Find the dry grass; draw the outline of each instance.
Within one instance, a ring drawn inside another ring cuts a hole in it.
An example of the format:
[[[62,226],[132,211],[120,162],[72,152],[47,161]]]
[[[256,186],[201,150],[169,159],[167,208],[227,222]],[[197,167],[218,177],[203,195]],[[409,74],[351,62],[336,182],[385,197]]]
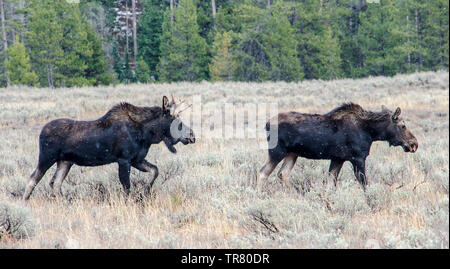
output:
[[[382,77],[357,80],[307,81],[300,83],[185,83],[137,85],[95,88],[49,89],[10,88],[0,90],[0,247],[7,248],[362,248],[369,247],[396,248],[449,248],[449,72],[430,72],[386,78]],[[266,160],[266,152],[249,139],[220,140],[203,137],[192,146],[177,145],[178,155],[173,155],[162,145],[152,146],[146,159],[157,164],[161,173],[151,193],[141,195],[150,175],[136,171],[132,172],[132,198],[126,201],[122,198],[115,165],[91,168],[73,167],[63,186],[64,198],[53,199],[47,184],[55,168],[51,168],[35,190],[29,202],[22,202],[19,198],[23,192],[26,181],[37,162],[39,133],[44,123],[54,118],[93,119],[97,118],[119,101],[127,101],[136,105],[160,105],[162,95],[172,94],[188,99],[192,96],[201,94],[204,114],[208,115],[225,103],[238,103],[277,102],[280,109],[323,114],[343,102],[353,101],[370,110],[379,111],[382,104],[390,108],[401,107],[408,126],[419,140],[419,148],[416,154],[407,154],[400,148],[389,148],[387,144],[378,142],[373,145],[367,164],[368,189],[365,194],[354,178],[350,166],[345,163],[337,190],[321,185],[322,178],[326,176],[328,162],[299,159],[291,176],[292,188],[283,187],[273,174],[260,191],[253,188],[254,174]],[[1,227],[2,217],[22,221],[21,234]],[[2,207],[9,210],[7,215],[1,211]]]

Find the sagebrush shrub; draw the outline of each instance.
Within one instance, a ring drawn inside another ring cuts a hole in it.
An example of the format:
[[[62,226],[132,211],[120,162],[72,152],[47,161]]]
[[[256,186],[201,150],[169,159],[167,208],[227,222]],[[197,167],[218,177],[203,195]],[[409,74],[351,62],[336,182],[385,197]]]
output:
[[[10,236],[17,239],[22,239],[30,237],[34,235],[35,227],[34,220],[29,209],[25,207],[15,204],[6,200],[2,200],[4,201],[0,201],[0,239],[4,236]]]

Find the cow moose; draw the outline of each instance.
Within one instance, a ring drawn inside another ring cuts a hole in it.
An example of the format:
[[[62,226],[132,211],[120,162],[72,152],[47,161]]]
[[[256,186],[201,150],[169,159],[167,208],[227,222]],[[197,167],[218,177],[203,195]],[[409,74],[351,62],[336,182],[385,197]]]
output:
[[[279,162],[284,161],[277,175],[285,184],[289,186],[289,175],[298,157],[304,157],[310,159],[322,159],[331,160],[329,172],[333,177],[336,186],[339,173],[345,161],[351,161],[356,178],[362,185],[365,191],[367,183],[365,172],[365,162],[374,141],[387,141],[390,146],[401,146],[405,152],[416,152],[418,145],[418,141],[408,128],[400,117],[401,111],[399,107],[393,112],[382,105],[382,112],[373,112],[364,110],[360,105],[352,103],[346,103],[323,115],[317,114],[307,114],[295,112],[279,113],[276,122],[272,119],[267,122],[266,127],[267,133],[273,126],[278,127],[278,136],[276,145],[268,150],[269,159],[260,170],[257,179],[257,185],[271,174]]]
[[[61,185],[73,164],[81,166],[98,166],[118,162],[118,174],[125,194],[128,195],[130,190],[130,168],[133,167],[143,172],[153,172],[153,178],[150,184],[150,188],[158,175],[158,168],[153,164],[145,160],[147,154],[151,145],[163,142],[172,153],[176,153],[175,143],[181,142],[185,145],[195,142],[194,132],[180,120],[179,114],[188,107],[184,102],[176,103],[173,97],[171,102],[165,95],[162,100],[162,106],[144,107],[135,106],[128,103],[121,103],[114,106],[101,118],[91,121],[77,121],[69,119],[56,119],[46,124],[41,131],[39,138],[39,158],[37,167],[31,176],[24,192],[23,199],[28,200],[36,185],[53,164],[57,163],[56,171],[49,183],[55,195],[61,195]]]

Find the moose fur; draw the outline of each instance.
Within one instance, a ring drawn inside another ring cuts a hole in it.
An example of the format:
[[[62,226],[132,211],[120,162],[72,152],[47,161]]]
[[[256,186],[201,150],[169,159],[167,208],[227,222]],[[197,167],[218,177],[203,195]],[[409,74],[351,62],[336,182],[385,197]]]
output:
[[[46,124],[41,131],[39,138],[39,157],[38,164],[27,185],[23,198],[28,199],[36,185],[41,179],[49,168],[56,162],[57,168],[50,184],[56,195],[61,195],[61,185],[73,164],[81,166],[99,166],[114,163],[118,163],[119,178],[125,193],[129,194],[130,184],[130,168],[133,167],[144,172],[154,172],[150,187],[158,175],[158,168],[153,164],[145,160],[147,154],[151,145],[163,141],[171,152],[176,153],[174,145],[180,142],[184,144],[195,143],[195,137],[193,131],[189,128],[178,118],[177,107],[173,98],[171,103],[164,95],[162,106],[140,107],[125,103],[121,103],[113,107],[101,118],[91,121],[77,121],[69,119],[56,119]],[[171,127],[174,123],[179,130],[184,130],[179,137],[174,137],[171,131]]]
[[[383,106],[381,112],[375,112],[364,110],[360,105],[352,103],[346,103],[325,114],[307,114],[295,112],[279,113],[275,121],[271,119],[266,125],[266,131],[270,130],[271,126],[278,125],[278,140],[276,146],[268,150],[269,159],[259,172],[258,180],[265,179],[273,172],[279,162],[284,161],[278,173],[278,177],[287,184],[289,175],[298,157],[313,159],[322,159],[331,160],[329,171],[333,176],[335,184],[342,166],[345,161],[351,162],[357,179],[365,189],[367,182],[365,171],[365,162],[373,142],[378,141],[386,141],[392,146],[402,146],[405,152],[415,152],[418,147],[417,139],[406,126],[404,121],[400,117],[401,109],[397,108],[394,113]]]

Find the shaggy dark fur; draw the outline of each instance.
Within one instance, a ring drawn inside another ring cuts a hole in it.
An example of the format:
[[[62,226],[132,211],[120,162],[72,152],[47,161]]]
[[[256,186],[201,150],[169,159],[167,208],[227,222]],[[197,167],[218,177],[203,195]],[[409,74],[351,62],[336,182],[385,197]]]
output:
[[[361,106],[353,103],[346,103],[325,114],[306,114],[295,112],[280,113],[277,118],[278,122],[271,120],[265,125],[268,132],[273,124],[278,124],[278,142],[276,147],[269,149],[269,161],[262,167],[258,178],[267,178],[272,172],[279,162],[284,159],[284,162],[278,174],[279,178],[286,182],[289,174],[299,156],[312,159],[326,159],[331,160],[329,171],[334,177],[335,183],[344,161],[350,161],[354,168],[355,175],[364,188],[367,183],[365,172],[365,161],[369,153],[373,141],[388,141],[391,146],[402,146],[405,152],[415,152],[418,147],[418,142],[414,135],[409,131],[404,122],[399,116],[402,111],[398,107],[394,113],[383,106],[382,112],[373,112],[364,110]]]
[[[119,178],[126,194],[129,193],[130,183],[129,176],[131,166],[143,172],[153,171],[154,175],[151,186],[158,175],[158,168],[144,159],[151,145],[163,141],[171,152],[176,153],[174,145],[181,141],[183,144],[194,143],[195,139],[193,131],[185,125],[174,115],[170,113],[171,105],[166,97],[163,97],[163,107],[156,106],[152,107],[139,107],[126,103],[117,104],[102,117],[93,121],[77,121],[69,119],[59,119],[51,121],[44,126],[39,137],[39,159],[37,167],[33,173],[26,188],[23,198],[28,199],[36,185],[51,166],[57,162],[57,170],[50,182],[50,186],[55,190],[56,194],[61,195],[61,184],[73,164],[84,166],[95,166],[104,165],[116,162],[119,166]],[[179,137],[173,137],[170,131],[171,124],[176,124],[179,130],[184,130]]]

